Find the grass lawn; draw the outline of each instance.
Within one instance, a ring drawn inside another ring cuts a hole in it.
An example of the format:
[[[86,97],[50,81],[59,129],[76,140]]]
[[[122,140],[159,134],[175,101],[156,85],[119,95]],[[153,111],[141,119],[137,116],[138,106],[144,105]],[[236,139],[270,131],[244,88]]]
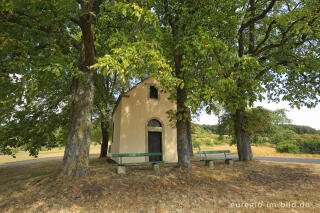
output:
[[[250,162],[235,162],[231,165],[226,165],[222,161],[215,164],[214,168],[210,169],[201,162],[192,162],[192,170],[176,168],[174,164],[161,165],[161,174],[157,177],[150,166],[128,167],[126,175],[119,175],[115,173],[116,169],[105,161],[95,157],[91,159],[90,167],[92,172],[90,176],[76,180],[69,178],[62,178],[57,175],[61,166],[61,160],[53,160],[25,165],[13,166],[0,168],[0,212],[258,212],[320,212],[320,165],[265,162],[254,161]]]

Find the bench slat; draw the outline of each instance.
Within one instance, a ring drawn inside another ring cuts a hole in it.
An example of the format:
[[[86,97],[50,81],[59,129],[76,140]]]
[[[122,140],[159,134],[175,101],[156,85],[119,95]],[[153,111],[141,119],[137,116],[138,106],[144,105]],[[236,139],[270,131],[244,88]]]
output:
[[[199,151],[198,154],[214,154],[227,153],[231,153],[231,151],[229,150],[218,150],[214,151]]]
[[[162,153],[160,152],[156,153],[126,153],[112,154],[112,157],[135,157],[150,156],[162,156]]]
[[[111,165],[118,165],[116,166],[127,165],[137,165],[152,164],[157,164],[166,163],[163,161],[151,161],[149,162],[144,162],[130,163],[114,163]]]
[[[224,158],[218,159],[214,158],[216,159],[202,159],[199,161],[210,161],[223,160],[236,160],[233,158]]]

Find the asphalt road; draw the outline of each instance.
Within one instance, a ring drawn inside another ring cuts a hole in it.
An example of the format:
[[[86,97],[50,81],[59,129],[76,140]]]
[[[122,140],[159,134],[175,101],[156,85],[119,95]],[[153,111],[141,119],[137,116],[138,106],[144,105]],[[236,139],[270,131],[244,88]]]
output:
[[[308,158],[296,158],[276,157],[260,157],[256,156],[258,157],[254,157],[254,160],[262,160],[267,161],[282,162],[301,163],[316,164],[320,164],[320,159]],[[48,160],[61,159],[64,157],[60,156],[58,157],[53,157],[43,158],[25,161],[21,161],[10,163],[4,164],[0,164],[0,168],[16,165],[22,165],[39,162],[47,161]],[[219,155],[209,155],[207,156],[219,158],[223,158],[225,156]],[[227,155],[230,157],[237,159],[237,156],[233,155]]]
[[[301,163],[318,164],[320,164],[320,159],[310,158],[295,158],[279,157],[257,157],[259,156],[253,158],[256,160],[262,160],[269,161],[284,162]]]
[[[253,158],[255,159],[254,160],[274,161],[275,162],[283,162],[300,163],[319,164],[320,164],[320,159],[310,158],[297,158],[279,157],[263,157],[257,156]],[[220,155],[207,155],[211,157],[224,158],[224,156]],[[238,156],[234,155],[229,155],[227,156],[231,157],[235,159],[238,159]]]

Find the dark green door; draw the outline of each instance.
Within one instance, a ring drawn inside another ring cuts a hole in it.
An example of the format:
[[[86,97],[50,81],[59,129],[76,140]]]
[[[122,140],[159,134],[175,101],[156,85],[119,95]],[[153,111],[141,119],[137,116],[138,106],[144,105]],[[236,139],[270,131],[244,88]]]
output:
[[[161,132],[150,132],[149,130],[148,135],[148,151],[149,153],[156,152],[162,152],[162,136]],[[150,156],[149,159],[149,161],[160,161],[162,160],[162,156]]]

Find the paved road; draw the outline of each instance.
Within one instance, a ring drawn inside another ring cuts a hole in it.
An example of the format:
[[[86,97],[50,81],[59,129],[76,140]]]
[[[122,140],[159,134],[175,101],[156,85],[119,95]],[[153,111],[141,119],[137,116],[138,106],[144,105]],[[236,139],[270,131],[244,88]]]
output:
[[[256,160],[262,160],[269,161],[284,162],[301,163],[319,164],[320,164],[320,159],[308,158],[295,158],[279,157],[257,157],[259,156],[253,158]]]
[[[257,156],[253,158],[255,159],[254,160],[274,161],[275,162],[283,162],[300,163],[319,164],[320,164],[320,159],[310,158],[296,158],[278,157],[263,157]],[[224,158],[224,156],[220,155],[207,155],[211,157]],[[227,155],[233,158],[237,159],[239,158],[235,155]]]
[[[274,161],[277,162],[285,162],[300,163],[319,164],[320,164],[320,159],[308,158],[295,158],[277,157],[257,157],[259,156],[253,158],[256,160]],[[54,157],[42,158],[31,160],[25,161],[21,161],[10,163],[4,164],[0,164],[0,168],[16,165],[22,165],[39,162],[48,161],[46,160],[62,159],[62,156],[58,156],[60,157]],[[222,158],[225,156],[219,155],[212,155],[212,157]],[[238,159],[237,156],[233,155],[227,155],[237,159]],[[95,154],[92,155],[96,155],[96,152]]]

